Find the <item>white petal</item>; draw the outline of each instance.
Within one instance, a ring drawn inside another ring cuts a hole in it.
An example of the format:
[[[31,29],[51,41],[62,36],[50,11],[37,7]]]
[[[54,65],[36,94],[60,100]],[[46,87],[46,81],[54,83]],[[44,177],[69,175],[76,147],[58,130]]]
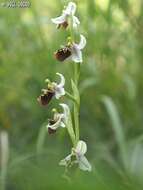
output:
[[[80,141],[79,140],[75,149],[75,153],[76,152],[78,156],[83,156],[87,151],[87,146],[85,142],[81,140]]]
[[[57,85],[63,87],[65,84],[65,79],[63,75],[59,73],[55,73],[59,76],[60,76],[61,80],[59,84]]]
[[[63,166],[67,166],[68,162],[72,160],[71,159],[72,154],[68,155],[67,157],[60,161],[59,165]]]
[[[72,61],[73,61],[77,63],[82,63],[83,62],[82,57],[82,53],[80,49],[79,50],[77,46],[75,43],[72,51],[72,56],[71,57]]]
[[[92,168],[91,164],[90,164],[85,156],[82,156],[79,160],[79,168],[84,171],[91,171],[92,169]]]
[[[63,96],[65,95],[65,91],[63,87],[61,87],[55,86],[55,95],[56,99],[58,99]]]
[[[73,2],[69,2],[66,8],[63,12],[63,13],[67,15],[72,15],[70,14],[74,15],[76,10],[76,4]]]
[[[80,50],[84,48],[86,44],[86,38],[82,35],[80,35],[80,44],[79,42],[78,47]]]
[[[76,28],[80,23],[79,19],[75,16],[73,16],[73,27]]]
[[[65,22],[66,20],[66,16],[64,15],[62,15],[56,18],[52,18],[51,21],[55,24],[61,24]]]

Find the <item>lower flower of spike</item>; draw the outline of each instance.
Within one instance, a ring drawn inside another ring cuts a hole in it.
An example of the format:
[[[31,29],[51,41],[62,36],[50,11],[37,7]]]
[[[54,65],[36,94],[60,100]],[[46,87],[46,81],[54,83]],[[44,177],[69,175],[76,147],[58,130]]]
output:
[[[50,134],[54,134],[57,130],[60,126],[61,127],[65,128],[66,126],[69,115],[69,107],[65,104],[60,104],[60,105],[63,109],[63,113],[58,113],[55,109],[54,111],[54,115],[53,119],[49,119],[48,125],[46,126],[48,130],[49,135]]]
[[[70,153],[67,157],[60,161],[60,163],[59,163],[61,166],[70,167],[75,164],[78,164],[79,168],[80,169],[84,171],[90,171],[92,170],[92,166],[91,165],[85,156],[85,155],[87,151],[87,146],[85,142],[81,140],[79,142],[78,140],[77,146],[74,148],[72,148],[71,155]]]
[[[64,84],[65,86],[65,79],[63,75],[59,73],[55,73],[59,76],[60,76],[61,81],[59,82],[61,83],[54,82],[50,82],[47,78],[46,81],[48,84],[48,85],[47,89],[43,89],[42,92],[42,94],[37,98],[39,99],[37,99],[40,104],[44,106],[48,105],[52,98],[55,97],[57,99],[58,99],[65,95]]]

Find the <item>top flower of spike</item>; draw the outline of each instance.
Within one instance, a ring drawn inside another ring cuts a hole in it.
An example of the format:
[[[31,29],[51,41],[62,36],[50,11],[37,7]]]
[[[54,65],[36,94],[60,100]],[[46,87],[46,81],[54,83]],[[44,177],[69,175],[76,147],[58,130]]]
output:
[[[76,4],[73,2],[69,2],[66,8],[63,10],[62,15],[56,18],[51,19],[53,23],[57,25],[59,29],[61,27],[62,27],[66,29],[67,28],[69,24],[68,22],[68,18],[71,17],[73,26],[74,28],[78,26],[80,23],[79,19],[75,16],[74,17],[76,10]]]

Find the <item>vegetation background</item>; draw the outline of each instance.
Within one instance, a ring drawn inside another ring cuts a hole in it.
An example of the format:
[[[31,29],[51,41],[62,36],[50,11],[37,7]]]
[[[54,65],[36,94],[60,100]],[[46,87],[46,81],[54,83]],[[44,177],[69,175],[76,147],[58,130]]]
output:
[[[55,60],[52,53],[65,41],[67,34],[61,30],[56,30],[50,19],[59,15],[63,7],[68,1],[60,0],[31,0],[31,4],[30,8],[8,8],[0,7],[0,119],[0,129],[8,131],[9,136],[10,148],[10,156],[6,181],[6,190],[23,190],[72,189],[85,190],[89,189],[102,190],[143,190],[143,76],[143,0],[76,0],[78,7],[78,16],[81,21],[80,30],[87,38],[87,46],[84,52],[84,61],[82,68],[80,81],[81,101],[80,126],[81,130],[81,139],[84,139],[88,145],[88,158],[91,162],[93,167],[93,172],[89,173],[76,170],[69,172],[70,179],[61,176],[64,172],[64,168],[58,166],[58,162],[68,154],[70,149],[71,145],[64,130],[60,130],[55,136],[47,136],[43,145],[43,149],[37,152],[37,141],[40,129],[51,115],[51,109],[59,103],[56,100],[51,103],[48,108],[41,108],[37,102],[37,99],[43,86],[45,78],[49,77],[54,80],[56,71],[63,73],[67,77],[66,88],[70,90],[69,85],[72,74],[72,65],[67,63],[60,63]]]

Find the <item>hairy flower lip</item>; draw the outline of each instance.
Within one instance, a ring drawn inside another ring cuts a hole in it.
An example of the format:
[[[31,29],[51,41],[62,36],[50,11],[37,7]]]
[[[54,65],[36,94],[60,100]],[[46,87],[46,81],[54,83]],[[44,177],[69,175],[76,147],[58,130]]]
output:
[[[73,61],[77,63],[81,63],[83,62],[82,55],[82,51],[86,45],[86,38],[82,35],[80,35],[80,41],[79,43],[71,42],[70,45],[67,45],[63,48],[61,48],[54,54],[56,59],[61,62],[68,60],[69,60]]]
[[[69,25],[67,21],[64,22],[60,24],[58,24],[57,28],[60,29],[61,28],[66,29],[68,26]]]
[[[48,127],[48,131],[49,135],[54,134],[56,133],[57,129],[53,129],[50,127]],[[57,121],[53,119],[49,119],[49,123],[50,125],[54,125]]]
[[[39,103],[43,106],[45,106],[49,104],[49,103],[52,99],[54,96],[57,100],[58,99],[65,95],[65,91],[64,87],[65,83],[65,79],[63,75],[59,73],[55,73],[60,77],[60,81],[59,83],[55,82],[50,82],[50,80],[48,79],[46,79],[46,82],[48,82],[48,87],[47,89],[43,89],[42,92],[42,93],[37,99]]]
[[[49,135],[54,134],[55,134],[57,130],[53,130],[53,129],[49,127],[48,130]]]
[[[58,50],[54,53],[55,57],[58,61],[62,62],[66,59],[71,56],[72,52],[71,53],[71,48],[69,46],[65,46],[65,47]]]
[[[44,93],[40,95],[37,99],[39,103],[43,106],[45,106],[49,104],[49,103],[52,99],[55,93],[52,91],[46,90],[48,91],[42,92]]]

